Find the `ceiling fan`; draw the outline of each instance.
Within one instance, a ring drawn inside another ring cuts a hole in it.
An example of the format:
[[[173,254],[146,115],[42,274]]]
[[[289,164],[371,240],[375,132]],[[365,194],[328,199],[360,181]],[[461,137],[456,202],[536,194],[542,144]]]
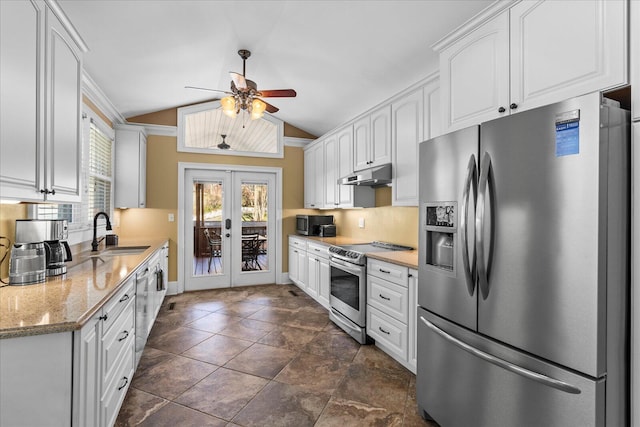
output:
[[[297,95],[295,90],[291,89],[263,90],[258,90],[257,84],[253,81],[246,78],[246,61],[251,55],[251,51],[242,49],[237,52],[243,60],[243,73],[230,72],[231,79],[231,91],[220,90],[201,87],[185,86],[186,88],[211,91],[224,93],[228,95],[220,100],[221,106],[224,113],[231,117],[235,117],[241,110],[245,110],[250,114],[252,119],[261,118],[265,110],[270,113],[274,113],[280,110],[278,108],[260,99],[262,97],[266,98],[273,97],[294,97]]]

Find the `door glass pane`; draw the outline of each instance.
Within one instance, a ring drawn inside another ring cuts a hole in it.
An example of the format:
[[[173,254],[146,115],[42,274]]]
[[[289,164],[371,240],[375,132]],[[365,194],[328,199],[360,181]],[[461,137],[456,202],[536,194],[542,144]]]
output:
[[[223,274],[223,264],[222,260],[223,252],[223,241],[221,237],[222,230],[223,198],[223,186],[221,181],[211,181],[205,182],[199,181],[193,183],[193,201],[194,257],[193,276]]]
[[[268,187],[267,183],[261,182],[243,182],[241,185],[241,204],[242,226],[242,271],[253,271],[268,270],[267,243],[268,233],[267,224],[268,202]]]

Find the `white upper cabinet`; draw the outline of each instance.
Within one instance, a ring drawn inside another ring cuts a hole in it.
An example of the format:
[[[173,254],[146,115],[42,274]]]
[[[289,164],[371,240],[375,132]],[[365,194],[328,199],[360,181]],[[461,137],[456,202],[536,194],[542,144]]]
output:
[[[518,3],[510,9],[510,42],[511,46],[510,63],[511,82],[510,103],[516,104],[519,110],[526,110],[579,95],[624,84],[627,80],[627,3],[623,1],[599,0],[578,1],[530,1]]]
[[[423,107],[423,88],[421,87],[392,102],[392,206],[418,206],[418,145],[423,139],[423,124],[424,118]]]
[[[2,95],[0,109],[0,190],[2,197],[28,201],[43,201],[80,202],[81,174],[81,106],[82,53],[87,48],[59,9],[54,10],[40,1],[26,2],[0,2],[0,83]]]
[[[324,139],[323,147],[324,153],[324,159],[325,167],[323,176],[325,181],[324,186],[324,195],[323,206],[327,208],[337,207],[339,203],[338,188],[337,181],[339,177],[339,169],[338,158],[339,154],[338,149],[338,140],[335,134],[333,134]]]
[[[354,199],[353,201],[354,190],[353,186],[338,185],[337,180],[350,174],[353,172],[353,126],[349,125],[337,133],[337,168],[338,172],[334,184],[337,188],[336,193],[336,200],[339,207],[353,207]]]
[[[371,113],[366,115],[354,122],[353,129],[354,159],[353,166],[353,170],[356,171],[380,165],[391,162],[391,105],[384,105]]]
[[[509,30],[508,11],[502,13],[452,44],[440,53],[440,71],[442,114],[444,133],[495,118],[506,113],[509,105]]]
[[[324,187],[324,142],[318,141],[304,151],[304,207],[310,209],[318,209],[323,207]]]
[[[552,103],[587,93],[610,88],[627,83],[627,2],[602,0],[550,1],[520,1],[508,10],[503,11],[466,34],[459,30],[433,47],[440,52],[441,91],[444,133],[502,116]],[[496,7],[505,7],[508,3],[496,3]]]
[[[115,208],[142,208],[146,207],[146,159],[147,143],[146,134],[142,126],[130,125],[118,125],[116,129],[115,148]]]

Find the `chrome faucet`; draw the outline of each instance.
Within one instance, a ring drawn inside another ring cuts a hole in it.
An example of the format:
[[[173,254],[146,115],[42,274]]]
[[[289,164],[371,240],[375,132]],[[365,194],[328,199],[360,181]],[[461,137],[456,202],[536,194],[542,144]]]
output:
[[[97,238],[97,220],[100,215],[103,215],[106,219],[106,230],[112,230],[112,228],[108,214],[104,212],[99,212],[94,216],[93,225],[93,239],[91,244],[92,246],[92,252],[94,252],[98,251],[98,247],[99,243],[103,238],[104,240],[104,237],[100,239],[100,241]]]

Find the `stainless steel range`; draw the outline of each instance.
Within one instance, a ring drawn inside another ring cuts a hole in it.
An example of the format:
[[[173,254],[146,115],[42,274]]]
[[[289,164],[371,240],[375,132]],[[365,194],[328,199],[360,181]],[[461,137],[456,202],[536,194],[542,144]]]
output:
[[[404,250],[409,250],[413,248],[382,242],[375,241],[370,243],[336,246],[329,246],[330,260],[330,304],[331,308],[330,319],[337,325],[360,343],[365,344],[366,338],[366,253],[384,252]]]

